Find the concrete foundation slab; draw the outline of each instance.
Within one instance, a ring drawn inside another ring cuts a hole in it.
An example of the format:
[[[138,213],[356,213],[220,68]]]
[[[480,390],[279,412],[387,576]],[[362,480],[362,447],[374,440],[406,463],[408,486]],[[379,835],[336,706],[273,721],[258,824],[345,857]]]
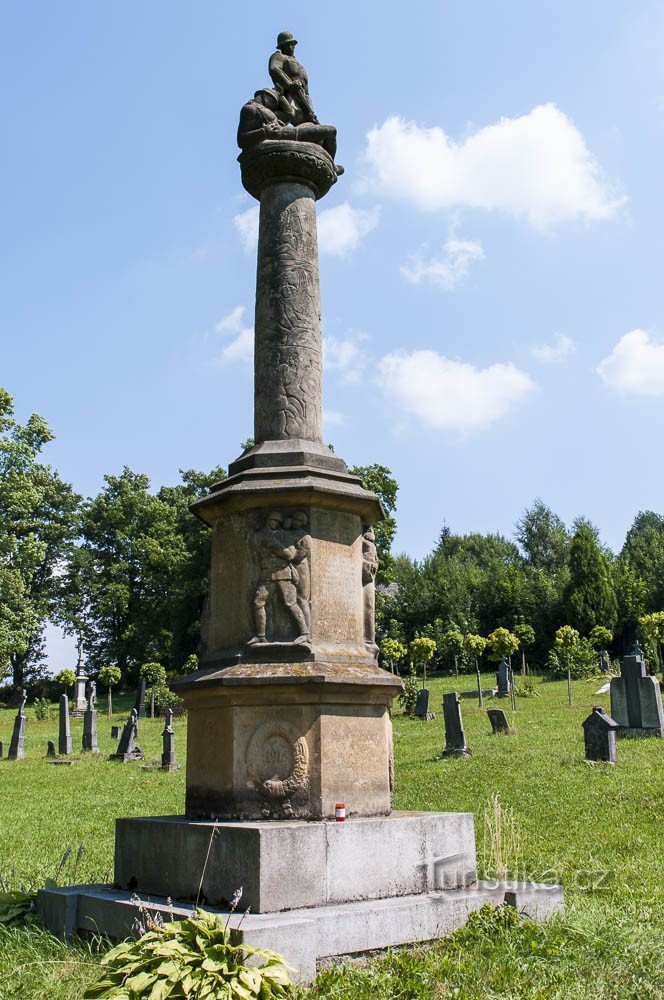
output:
[[[214,912],[225,913],[238,942],[277,950],[295,970],[297,982],[309,982],[315,978],[319,961],[437,939],[459,928],[472,912],[487,904],[497,906],[506,903],[539,920],[563,909],[562,889],[558,886],[503,882],[478,882],[472,888],[436,891],[376,900],[364,900],[341,904],[302,908],[280,913],[245,915],[206,907]],[[92,885],[39,890],[38,909],[48,929],[64,938],[82,932],[103,933],[118,940],[130,935],[133,923],[140,915],[139,908],[161,914],[164,919],[182,919],[193,912],[194,904],[169,904],[165,898],[141,897],[106,886]]]

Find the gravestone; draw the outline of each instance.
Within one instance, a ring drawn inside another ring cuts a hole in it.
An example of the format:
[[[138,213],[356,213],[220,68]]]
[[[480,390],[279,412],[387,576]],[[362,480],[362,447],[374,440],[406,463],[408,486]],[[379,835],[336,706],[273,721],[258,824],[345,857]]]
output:
[[[4,755],[4,745],[2,741],[0,741],[0,759],[3,759]]]
[[[85,752],[99,753],[97,734],[97,713],[95,708],[96,700],[96,683],[91,681],[89,687],[87,706],[84,716],[84,721],[82,741],[82,750]]]
[[[146,707],[145,703],[147,686],[145,678],[140,678],[137,691],[134,708],[137,714],[137,719],[146,718]]]
[[[631,654],[622,658],[620,667],[621,676],[610,681],[611,715],[618,725],[618,735],[645,736],[653,736],[664,737],[664,712],[658,678],[648,675],[642,650],[636,642]]]
[[[470,747],[466,744],[466,740],[462,722],[460,698],[456,692],[443,695],[443,707],[446,743],[442,756],[470,757],[472,753]]]
[[[435,719],[435,714],[429,711],[430,697],[429,689],[423,688],[418,691],[415,710],[416,717],[425,721],[429,721]]]
[[[508,697],[510,693],[510,674],[509,665],[506,659],[503,657],[499,664],[497,672],[497,697]]]
[[[22,697],[14,723],[14,727],[8,753],[8,759],[13,760],[23,759],[25,756],[25,750],[24,745],[27,719],[24,711],[27,698],[27,693],[25,689],[22,692]]]
[[[129,762],[144,759],[144,755],[140,747],[135,743],[138,731],[137,712],[135,707],[131,712],[130,717],[124,727],[116,752],[112,754],[110,759],[125,762]]]
[[[86,693],[88,680],[83,663],[82,642],[80,639],[77,645],[78,657],[76,668],[76,675],[73,706],[73,710],[72,714],[77,717],[81,717],[87,709],[87,697]]]
[[[516,730],[510,726],[505,713],[502,709],[491,709],[486,711],[492,727],[493,735],[511,735],[516,733]]]
[[[53,759],[57,757],[55,745],[54,741],[49,740],[47,743],[47,748],[46,757]]]
[[[601,707],[595,707],[589,717],[582,723],[584,732],[585,751],[586,759],[597,761],[605,761],[616,764],[616,735],[619,728],[618,723]]]
[[[72,740],[70,728],[69,707],[69,702],[67,694],[61,694],[59,704],[59,729],[58,748],[59,754],[64,756],[71,755],[72,751]]]
[[[123,727],[119,725],[113,725],[111,728],[111,739],[118,740],[120,739]]]
[[[174,771],[179,769],[176,759],[175,750],[175,736],[173,728],[173,711],[169,708],[166,713],[165,727],[162,733],[162,748],[161,769],[169,771]]]

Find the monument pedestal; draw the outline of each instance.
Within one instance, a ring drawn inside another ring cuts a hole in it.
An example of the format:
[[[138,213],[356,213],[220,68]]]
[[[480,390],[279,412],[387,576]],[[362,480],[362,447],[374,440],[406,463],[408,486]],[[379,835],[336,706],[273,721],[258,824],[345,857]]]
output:
[[[224,906],[240,886],[243,890],[239,910],[228,918],[237,942],[277,950],[295,969],[298,982],[310,982],[325,960],[435,939],[460,927],[471,912],[487,904],[497,906],[506,903],[540,921],[563,908],[560,886],[477,880],[473,818],[469,813],[393,813],[390,817],[352,819],[342,823],[287,821],[219,824],[168,817],[117,820],[115,886],[86,886],[46,889],[39,892],[39,910],[48,928],[62,936],[101,930],[113,938],[127,937],[140,908],[162,914],[164,920],[184,918],[192,913],[197,896],[206,910],[229,915]]]

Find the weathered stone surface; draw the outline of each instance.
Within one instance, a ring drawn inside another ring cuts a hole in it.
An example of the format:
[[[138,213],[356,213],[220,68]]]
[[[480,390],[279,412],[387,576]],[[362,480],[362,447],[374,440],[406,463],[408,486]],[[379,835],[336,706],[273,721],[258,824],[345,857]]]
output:
[[[95,708],[96,700],[96,685],[94,681],[89,684],[87,706],[84,716],[82,742],[82,750],[85,752],[99,753],[97,733],[97,713]]]
[[[188,711],[187,784],[186,806],[187,816],[232,819],[288,818],[321,819],[333,817],[336,802],[345,801],[349,815],[385,815],[391,810],[391,773],[392,745],[389,707],[402,682],[372,663],[359,664],[292,662],[241,665],[211,672],[202,671],[181,681],[178,686]]]
[[[510,726],[505,713],[502,709],[488,709],[487,714],[492,727],[492,731],[494,735],[512,735],[516,733],[516,730]]]
[[[618,735],[628,735],[643,736],[651,735],[664,737],[664,712],[658,678],[648,676],[644,660],[637,646],[635,652],[623,658],[621,662],[621,676],[610,681],[611,715],[619,725]]]
[[[468,757],[472,756],[472,750],[466,743],[465,733],[463,728],[460,701],[457,693],[453,692],[443,695],[443,708],[445,728],[446,744],[442,756]]]
[[[584,737],[586,760],[605,761],[611,763],[616,763],[616,733],[619,727],[617,722],[609,716],[602,707],[595,707],[590,715],[583,722]]]
[[[499,664],[497,672],[497,697],[508,697],[510,692],[510,676],[509,665],[506,659],[503,657]]]
[[[135,707],[131,712],[128,720],[123,729],[116,752],[111,755],[110,759],[119,761],[125,763],[144,759],[144,754],[140,747],[136,743],[138,732],[138,715]]]
[[[71,755],[72,751],[72,740],[70,727],[69,708],[69,702],[67,694],[61,694],[59,702],[59,726],[58,749],[59,754],[64,756]]]
[[[173,713],[172,709],[168,709],[166,713],[166,717],[164,729],[162,732],[162,747],[161,770],[174,771],[180,769],[176,759],[175,746],[175,735],[173,727]]]
[[[237,912],[227,917],[237,943],[275,950],[296,970],[295,979],[304,984],[315,978],[319,961],[437,939],[458,929],[472,912],[487,904],[497,906],[506,903],[540,921],[564,910],[561,886],[526,883],[480,881],[471,887],[322,906],[310,906],[285,912],[260,914]],[[39,890],[38,910],[47,928],[63,938],[84,931],[98,933],[100,927],[112,938],[122,939],[130,935],[132,926],[139,916],[139,906],[166,919],[182,919],[192,914],[193,904],[172,903],[165,898],[139,899],[133,893],[104,886],[90,885]]]
[[[25,690],[23,690],[21,703],[14,721],[14,726],[8,753],[8,760],[14,760],[23,759],[25,756],[25,736],[27,720],[24,710],[27,699],[27,695]]]
[[[133,888],[140,894],[170,895],[178,899],[196,899],[204,866],[203,894],[210,905],[227,904],[239,886],[243,887],[243,905],[256,913],[431,891],[435,889],[465,887],[477,881],[473,816],[467,813],[393,813],[390,817],[349,819],[345,823],[281,821],[250,823],[221,823],[216,826],[211,822],[187,821],[180,817],[117,820],[115,883],[124,888]]]
[[[146,718],[146,695],[147,683],[144,678],[140,678],[138,684],[134,707],[137,715],[137,719]]]
[[[417,692],[417,697],[415,709],[415,716],[425,721],[430,721],[435,719],[435,714],[430,711],[430,690],[423,688]]]

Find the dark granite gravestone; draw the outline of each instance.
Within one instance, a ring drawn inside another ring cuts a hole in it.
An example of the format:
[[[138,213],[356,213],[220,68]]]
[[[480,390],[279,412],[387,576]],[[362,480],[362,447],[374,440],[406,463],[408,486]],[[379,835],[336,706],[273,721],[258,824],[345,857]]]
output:
[[[87,707],[84,716],[84,721],[82,743],[82,750],[85,752],[99,753],[97,734],[97,715],[95,707],[96,699],[96,685],[94,681],[90,683],[88,697]]]
[[[27,719],[24,710],[27,699],[27,693],[24,688],[22,692],[22,699],[15,719],[13,732],[8,753],[8,759],[12,760],[23,759],[25,756],[24,744]]]
[[[453,692],[443,696],[443,707],[446,743],[442,756],[468,757],[473,753],[466,743],[465,734],[463,729],[460,700],[457,693]]]
[[[139,681],[134,708],[135,708],[138,720],[146,717],[146,706],[145,708],[146,690],[147,685],[145,679],[141,678]]]
[[[111,727],[111,739],[120,740],[123,727],[115,725]]]
[[[616,764],[616,735],[619,728],[618,723],[601,707],[595,707],[590,715],[583,723],[586,760],[605,761]]]
[[[117,750],[110,759],[125,762],[129,762],[144,759],[144,755],[140,747],[135,743],[138,731],[137,711],[135,707],[131,712],[130,717],[124,727]]]
[[[165,727],[162,733],[162,748],[161,769],[169,771],[174,771],[179,769],[176,759],[175,750],[175,736],[172,723],[173,721],[173,713],[172,709],[168,709],[166,713]]]
[[[497,672],[497,697],[508,697],[510,693],[510,676],[509,665],[506,659],[503,657],[499,664]]]
[[[429,711],[430,697],[430,691],[425,688],[418,690],[415,711],[416,717],[425,721],[429,721],[435,719],[435,714]]]
[[[492,731],[494,735],[509,735],[517,733],[514,728],[510,727],[505,712],[501,709],[491,709],[486,711],[492,726]]]
[[[47,748],[46,757],[49,758],[53,758],[53,759],[57,757],[55,745],[54,741],[49,740],[47,743]]]
[[[610,681],[611,715],[618,725],[618,735],[647,736],[655,736],[664,737],[664,712],[658,678],[648,676],[642,650],[636,643],[631,653],[621,660],[621,676]]]
[[[71,755],[72,751],[72,741],[70,728],[69,707],[69,700],[66,694],[60,695],[59,710],[59,729],[58,750],[59,754],[64,756]]]
[[[4,755],[4,745],[2,741],[0,741],[0,759],[3,759]]]

